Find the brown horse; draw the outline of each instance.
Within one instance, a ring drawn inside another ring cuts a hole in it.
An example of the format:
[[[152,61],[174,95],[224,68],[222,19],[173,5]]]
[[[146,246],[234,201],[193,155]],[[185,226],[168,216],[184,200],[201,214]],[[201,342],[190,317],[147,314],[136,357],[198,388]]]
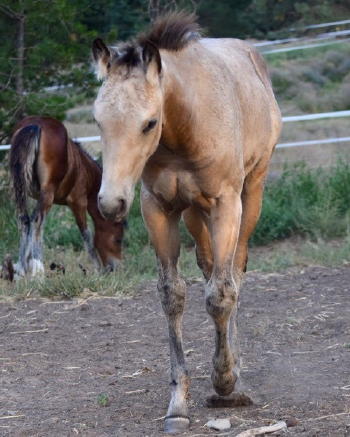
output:
[[[142,177],[142,213],[158,258],[159,272],[158,292],[168,321],[171,365],[171,398],[165,422],[165,431],[176,432],[188,428],[189,422],[186,401],[189,385],[182,344],[182,320],[185,301],[185,285],[176,268],[180,249],[178,224],[182,214],[189,230],[195,239],[197,259],[206,280],[205,293],[206,307],[215,324],[216,342],[213,364],[212,383],[218,395],[211,398],[212,405],[231,405],[243,397],[233,393],[240,368],[236,322],[240,281],[246,268],[248,239],[255,227],[260,213],[264,181],[272,152],[279,136],[281,125],[280,111],[275,100],[264,61],[254,48],[242,41],[233,39],[200,39],[198,26],[192,16],[179,13],[160,18],[149,31],[132,42],[108,48],[100,38],[93,42],[93,54],[98,75],[103,81],[94,105],[94,115],[100,127],[103,140],[103,173],[98,206],[105,217],[119,220],[126,216],[133,199],[135,183]]]
[[[99,212],[97,205],[97,196],[101,182],[102,171],[100,167],[81,147],[78,143],[69,139],[67,132],[62,123],[57,120],[47,117],[32,117],[24,118],[17,126],[11,141],[10,162],[10,168],[19,218],[21,237],[19,259],[16,269],[16,273],[21,276],[31,271],[33,275],[43,271],[42,240],[42,230],[45,218],[52,204],[68,205],[72,211],[84,241],[87,250],[96,267],[108,270],[115,270],[121,258],[121,248],[123,233],[123,224],[104,219]],[[31,217],[28,212],[27,195],[39,200]],[[95,232],[93,241],[87,225],[86,214],[87,210],[93,221]]]

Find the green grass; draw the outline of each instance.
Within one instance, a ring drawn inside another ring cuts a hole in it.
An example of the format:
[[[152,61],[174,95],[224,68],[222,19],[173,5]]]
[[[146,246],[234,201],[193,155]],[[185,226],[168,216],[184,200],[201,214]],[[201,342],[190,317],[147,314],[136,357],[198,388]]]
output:
[[[267,246],[254,247],[250,249],[248,268],[249,271],[271,272],[277,272],[294,267],[300,267],[314,265],[320,265],[330,267],[336,267],[350,264],[350,235],[346,235],[344,238],[325,240],[319,239],[315,241],[299,238],[291,240],[285,240],[280,242],[276,242]]]
[[[270,69],[273,88],[282,111],[285,115],[291,111],[308,113],[328,111],[345,110],[350,108],[350,44],[337,44],[337,45],[298,51],[288,52],[266,55],[266,59]]]
[[[345,43],[335,43],[335,45],[326,45],[323,47],[317,47],[310,49],[302,50],[298,50],[286,52],[272,53],[264,55],[266,58],[269,65],[278,67],[283,65],[286,61],[290,61],[297,60],[305,62],[317,58],[319,59],[331,50],[335,50],[340,53],[347,55],[349,52],[349,45],[346,41]]]
[[[310,264],[337,265],[350,262],[350,163],[340,161],[326,170],[309,168],[304,164],[286,168],[280,178],[269,182],[266,187],[261,217],[250,243],[252,247],[249,268],[264,271],[276,271],[296,265]],[[128,227],[124,244],[124,263],[116,274],[104,275],[95,273],[82,247],[81,239],[73,218],[67,207],[54,207],[50,213],[45,228],[45,258],[47,266],[53,261],[65,265],[66,275],[50,272],[45,280],[22,280],[10,285],[0,282],[0,294],[21,295],[39,294],[45,296],[73,297],[85,291],[91,293],[100,293],[106,295],[127,294],[143,281],[156,278],[157,272],[156,260],[141,218],[139,196],[137,195],[128,220]],[[18,236],[13,202],[7,190],[3,189],[0,193],[0,256],[1,260],[8,252],[16,259],[18,247]],[[183,243],[180,261],[180,268],[184,276],[188,278],[201,276],[200,272],[196,265],[193,243],[182,223],[181,230]],[[296,244],[290,245],[290,237],[302,239]],[[88,269],[86,277],[82,273],[79,263]],[[278,240],[287,242],[275,245]],[[274,245],[266,250],[266,245]]]
[[[72,214],[67,207],[54,205],[50,211],[45,226],[44,239],[46,247],[53,248],[59,246],[71,247],[77,250],[81,250],[83,246],[79,231],[76,225]],[[1,260],[7,253],[13,256],[17,253],[19,238],[15,209],[12,198],[7,190],[0,190],[0,254]]]
[[[310,169],[304,163],[291,167],[286,167],[280,178],[267,184],[265,192],[261,217],[255,232],[251,240],[251,245],[259,245],[266,244],[275,240],[288,238],[294,235],[301,235],[312,239],[323,238],[335,238],[346,235],[349,231],[350,219],[350,163],[340,161],[335,165],[327,169]]]

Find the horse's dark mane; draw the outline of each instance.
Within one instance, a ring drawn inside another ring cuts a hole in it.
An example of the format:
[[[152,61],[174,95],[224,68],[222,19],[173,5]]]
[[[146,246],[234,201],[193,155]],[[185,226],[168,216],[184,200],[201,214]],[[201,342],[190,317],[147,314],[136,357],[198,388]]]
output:
[[[126,65],[131,68],[141,64],[141,53],[142,47],[149,43],[153,45],[158,49],[163,49],[171,51],[177,51],[182,49],[192,42],[197,41],[201,36],[201,32],[200,27],[196,21],[196,15],[181,11],[167,14],[158,18],[147,32],[139,34],[133,41],[118,45],[117,50],[112,60],[118,65]]]
[[[148,32],[141,34],[137,37],[137,41],[142,47],[146,42],[150,42],[159,49],[163,49],[175,51],[180,50],[187,46],[190,42],[197,41],[201,35],[200,25],[196,21],[196,16],[182,11],[179,12],[173,12],[163,16],[160,16],[154,23]]]
[[[102,168],[99,162],[92,157],[86,149],[82,146],[80,142],[71,140],[77,148],[79,152],[83,154],[86,158],[94,164],[102,171]]]

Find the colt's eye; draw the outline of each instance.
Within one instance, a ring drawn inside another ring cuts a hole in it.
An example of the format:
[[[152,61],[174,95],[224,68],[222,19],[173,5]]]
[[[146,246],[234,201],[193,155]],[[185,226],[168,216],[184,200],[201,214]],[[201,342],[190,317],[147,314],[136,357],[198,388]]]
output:
[[[151,119],[143,129],[142,132],[145,134],[151,130],[156,126],[157,122],[157,120],[156,119],[152,119],[152,121]]]

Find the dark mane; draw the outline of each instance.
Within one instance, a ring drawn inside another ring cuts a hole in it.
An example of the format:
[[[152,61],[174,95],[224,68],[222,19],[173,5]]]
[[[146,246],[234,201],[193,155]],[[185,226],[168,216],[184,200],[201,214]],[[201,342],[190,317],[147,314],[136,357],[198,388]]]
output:
[[[81,143],[77,141],[71,140],[72,142],[77,148],[79,152],[79,153],[83,154],[86,158],[98,167],[101,172],[102,170],[102,168],[99,162],[93,158],[81,144]]]
[[[190,14],[183,11],[173,12],[163,16],[160,16],[153,24],[148,32],[141,34],[137,37],[137,41],[142,47],[148,40],[159,49],[173,50],[174,51],[180,50],[187,46],[190,42],[197,41],[201,36],[201,30],[199,24],[197,23],[195,14]]]
[[[149,42],[158,49],[163,49],[173,51],[177,51],[182,49],[192,42],[197,41],[201,36],[200,27],[196,21],[196,16],[182,11],[180,12],[172,13],[159,17],[150,28],[148,32],[142,33],[137,36],[135,40],[119,44],[112,53],[112,58],[111,63],[118,65],[125,65],[132,68],[142,64],[142,48]]]

